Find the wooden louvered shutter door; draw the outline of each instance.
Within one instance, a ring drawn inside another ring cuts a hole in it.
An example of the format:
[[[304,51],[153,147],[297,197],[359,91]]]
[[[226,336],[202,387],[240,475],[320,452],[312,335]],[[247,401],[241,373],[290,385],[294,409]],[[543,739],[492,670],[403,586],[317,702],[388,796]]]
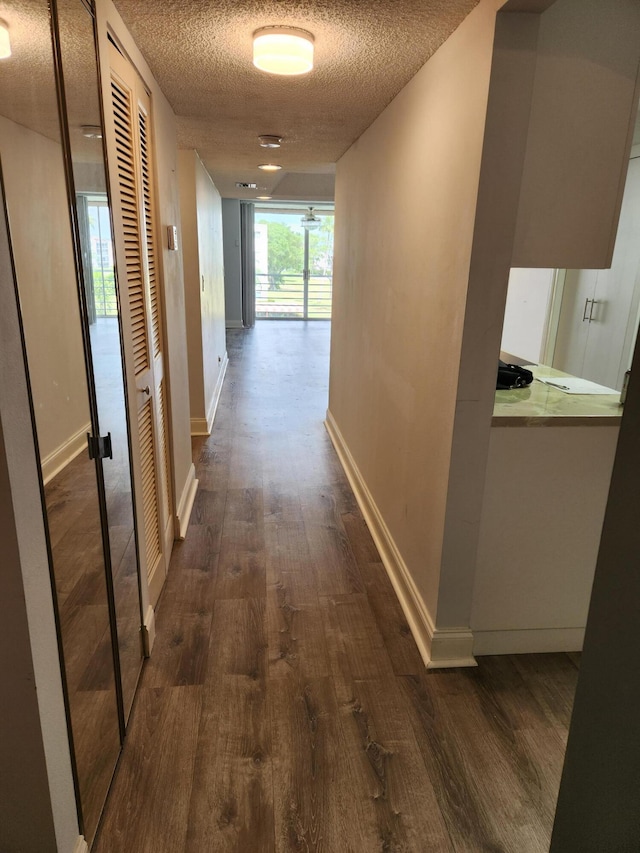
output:
[[[167,428],[166,424],[167,406],[164,378],[161,313],[153,188],[153,156],[151,144],[150,99],[135,71],[123,56],[111,45],[111,88],[114,137],[110,143],[110,160],[114,162],[117,191],[114,195],[114,218],[117,246],[130,408],[136,503],[141,559],[149,585],[149,604],[155,604],[165,578],[173,537]]]

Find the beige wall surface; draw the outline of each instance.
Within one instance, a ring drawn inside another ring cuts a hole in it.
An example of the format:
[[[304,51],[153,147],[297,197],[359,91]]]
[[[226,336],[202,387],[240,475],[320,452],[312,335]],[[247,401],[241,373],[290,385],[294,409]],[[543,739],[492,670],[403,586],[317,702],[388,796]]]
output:
[[[525,267],[599,268],[610,267],[638,101],[637,75],[640,56],[640,5],[634,0],[558,0],[540,18],[534,88],[512,266]]]
[[[198,224],[195,175],[196,153],[192,150],[179,150],[178,155],[178,170],[181,212],[181,248],[183,260],[185,295],[185,315],[187,331],[187,345],[188,355],[190,412],[191,418],[205,418],[202,340],[200,313],[200,267],[198,253]]]
[[[61,448],[73,437],[89,428],[89,415],[84,356],[80,327],[77,286],[61,148],[58,143],[0,116],[0,153],[2,160],[9,218],[28,355],[41,458],[45,459]]]
[[[196,159],[196,190],[198,214],[198,235],[201,285],[201,330],[202,336],[205,412],[209,416],[221,372],[226,356],[225,305],[223,246],[222,221],[222,202],[221,197],[199,158]]]
[[[216,397],[216,391],[226,359],[225,303],[222,222],[222,199],[196,152],[189,150],[178,152],[180,187],[188,349],[189,355],[189,384],[192,422],[197,419],[201,422],[209,419]]]
[[[338,163],[336,181],[336,232],[334,270],[334,297],[329,408],[433,619],[436,614],[444,519],[459,361],[487,102],[497,0],[483,0],[457,30]]]

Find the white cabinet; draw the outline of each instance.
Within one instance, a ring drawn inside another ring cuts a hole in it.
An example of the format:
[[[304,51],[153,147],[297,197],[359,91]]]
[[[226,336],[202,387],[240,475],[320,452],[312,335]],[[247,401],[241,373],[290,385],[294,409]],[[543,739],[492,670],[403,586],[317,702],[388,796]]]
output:
[[[640,268],[640,158],[634,158],[630,162],[611,269],[599,270],[568,270],[564,287],[553,364],[554,368],[621,390],[624,374],[630,364],[637,327]]]

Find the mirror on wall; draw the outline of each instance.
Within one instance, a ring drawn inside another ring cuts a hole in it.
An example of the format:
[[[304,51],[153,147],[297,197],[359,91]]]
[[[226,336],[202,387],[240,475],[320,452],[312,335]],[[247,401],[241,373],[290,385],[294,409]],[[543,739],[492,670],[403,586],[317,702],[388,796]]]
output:
[[[118,757],[142,662],[139,578],[118,302],[102,141],[100,105],[93,18],[82,0],[43,0],[18,0],[0,10],[9,27],[13,54],[0,62],[0,163],[4,178],[5,200],[26,351],[43,485],[44,514],[46,521],[81,831],[89,843],[93,839]],[[68,143],[61,132],[51,20],[57,27],[57,47],[63,71]],[[91,459],[88,450],[88,436],[111,436],[112,458]]]
[[[57,0],[56,4],[77,218],[81,255],[81,278],[85,296],[91,357],[100,431],[100,435],[110,435],[112,456],[103,463],[109,534],[109,542],[124,713],[129,715],[143,658],[137,548],[134,526],[132,482],[119,306],[103,143],[99,85],[94,38],[94,21],[81,0]]]

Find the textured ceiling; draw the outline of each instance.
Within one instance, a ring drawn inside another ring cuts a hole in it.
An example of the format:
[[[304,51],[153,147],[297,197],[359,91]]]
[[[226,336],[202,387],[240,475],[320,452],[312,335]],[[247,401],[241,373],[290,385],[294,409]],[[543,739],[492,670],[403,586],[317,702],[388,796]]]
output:
[[[114,0],[117,7],[178,117],[179,147],[197,149],[223,196],[246,198],[269,192],[275,197],[320,200],[332,197],[335,162],[372,122],[399,91],[472,10],[479,0],[152,0]],[[306,76],[287,78],[262,73],[252,66],[252,32],[265,25],[290,25],[310,30],[315,36],[315,69]],[[282,148],[269,153],[258,146],[258,134],[276,134],[284,137]],[[279,162],[284,171],[269,175],[257,170],[258,163]],[[259,191],[239,191],[235,186],[236,181],[257,182]]]

